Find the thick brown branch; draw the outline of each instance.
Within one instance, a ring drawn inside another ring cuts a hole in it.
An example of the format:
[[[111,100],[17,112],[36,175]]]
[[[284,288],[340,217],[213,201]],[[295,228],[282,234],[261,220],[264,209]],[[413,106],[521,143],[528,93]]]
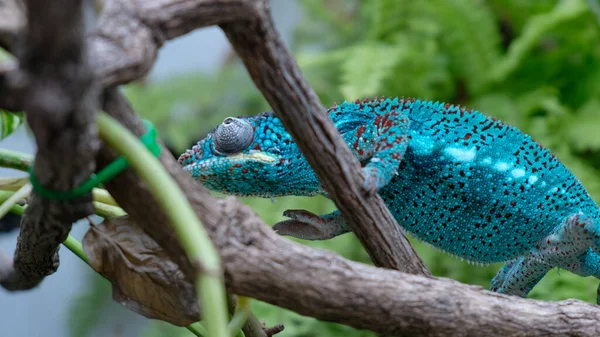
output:
[[[408,336],[597,336],[600,332],[600,307],[574,300],[551,303],[523,299],[494,293],[447,279],[437,279],[377,268],[346,260],[333,253],[297,244],[277,235],[269,228],[247,207],[234,198],[216,199],[184,172],[171,156],[165,152],[160,159],[188,197],[221,253],[228,289],[234,293],[255,298],[323,320],[341,323],[358,328],[372,330],[385,335]],[[107,185],[111,193],[137,223],[160,244],[178,257],[184,271],[192,276],[193,270],[176,243],[176,236],[166,224],[166,219],[144,185],[129,169]],[[136,118],[124,99],[114,90],[109,90],[104,109],[139,135],[143,134],[143,125]],[[102,162],[109,162],[114,154],[107,147],[100,151]]]
[[[250,20],[220,25],[242,59],[255,83],[280,118],[307,160],[315,171],[324,188],[343,214],[352,230],[356,234],[376,265],[417,274],[431,275],[416,254],[383,201],[379,196],[366,197],[362,188],[363,177],[358,163],[326,114],[316,95],[304,79],[296,63],[276,32],[271,19],[267,1],[254,1],[256,8]]]
[[[106,0],[95,31],[88,39],[89,49],[89,62],[97,80],[105,87],[131,82],[147,75],[155,62],[158,50],[166,39],[172,39],[199,28],[244,19],[252,7],[251,2],[246,0],[184,0],[180,1],[164,0],[140,1]],[[0,45],[10,50],[14,49],[15,37],[24,23],[15,4],[18,0],[0,0]],[[14,96],[12,106],[5,106],[0,99],[0,107],[12,110],[22,110],[24,96]],[[3,17],[11,17],[6,23],[2,22]]]
[[[178,37],[198,28],[241,19],[247,15],[248,1],[240,0],[191,0],[181,1],[163,0],[141,1],[107,0],[106,4],[97,25],[96,32],[91,37],[91,61],[97,77],[105,87],[126,83],[141,78],[147,74],[153,66],[158,50],[162,45],[164,41]]]
[[[28,26],[25,33],[23,48],[17,52],[21,69],[10,74],[19,78],[19,90],[23,95],[24,108],[29,125],[35,136],[38,149],[34,165],[34,172],[40,183],[47,188],[60,191],[71,190],[95,171],[95,156],[98,146],[94,117],[97,91],[93,89],[92,75],[85,60],[81,0],[64,0],[49,7],[45,0],[28,0],[27,4]],[[44,199],[33,193],[23,217],[13,264],[6,263],[0,267],[0,284],[8,290],[30,289],[40,283],[45,276],[55,272],[58,266],[58,247],[66,238],[73,222],[94,212],[90,194],[68,201],[55,201]]]

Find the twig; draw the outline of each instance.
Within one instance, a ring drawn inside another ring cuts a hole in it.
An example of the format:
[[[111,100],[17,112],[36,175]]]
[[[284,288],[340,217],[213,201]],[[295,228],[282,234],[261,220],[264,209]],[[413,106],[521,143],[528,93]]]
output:
[[[268,337],[270,337],[283,331],[284,330],[284,326],[281,324],[277,324],[277,325],[267,328],[264,329],[264,331]]]
[[[359,239],[376,265],[415,274],[430,275],[427,268],[417,255],[382,199],[378,196],[366,197],[362,188],[363,178],[358,161],[352,154],[332,122],[325,113],[315,93],[303,77],[296,63],[281,40],[273,25],[267,0],[256,0],[246,21],[238,21],[221,25],[228,38],[243,61],[250,75],[297,144],[331,198],[342,213],[349,226]]]
[[[251,313],[250,303],[250,299],[246,297],[238,297],[237,304],[233,316],[230,321],[228,325],[229,336],[235,337],[242,328],[246,323]]]

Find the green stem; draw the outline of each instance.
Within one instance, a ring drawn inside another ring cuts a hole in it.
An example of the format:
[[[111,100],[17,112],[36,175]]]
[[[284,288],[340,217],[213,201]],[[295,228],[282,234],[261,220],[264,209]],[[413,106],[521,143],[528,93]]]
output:
[[[81,243],[69,234],[67,238],[63,243],[64,247],[65,246],[83,261],[89,264],[89,262]]]
[[[186,328],[197,336],[209,336],[209,334],[208,332],[201,323],[197,322],[191,324]]]
[[[235,337],[241,330],[251,314],[250,299],[246,297],[240,296],[238,300],[234,314],[231,320],[228,325],[229,336]]]
[[[33,160],[33,156],[23,153],[4,149],[0,149],[0,167],[10,168],[22,171],[27,171]]]
[[[105,218],[110,217],[119,217],[127,215],[127,214],[124,210],[119,207],[114,206],[99,202],[95,201],[93,203],[95,207],[96,211],[96,214],[100,216]]]
[[[25,208],[27,207],[25,206],[17,205],[13,205],[10,210],[11,212],[20,216],[22,216]]]
[[[20,177],[18,178],[0,178],[0,189],[5,190],[11,191],[15,191],[17,190],[26,184],[30,182],[28,177]]]
[[[10,191],[0,190],[0,203],[2,203],[9,199],[15,192],[14,191]]]
[[[172,226],[179,237],[182,247],[190,260],[201,265],[204,273],[198,272],[196,286],[198,300],[202,305],[202,311],[211,337],[228,337],[227,322],[227,311],[225,291],[220,262],[220,258],[214,246],[191,206],[170,175],[166,172],[161,164],[131,132],[105,113],[99,113],[97,119],[100,135],[109,145],[126,158],[130,165],[142,178],[168,217]]]
[[[21,200],[27,198],[31,192],[32,188],[31,184],[26,184],[19,189],[19,190],[14,193],[0,205],[0,218],[4,217],[10,210],[12,206],[17,204]]]
[[[98,188],[94,188],[92,191],[93,196],[93,200],[96,201],[100,202],[104,204],[115,206],[119,206],[109,193],[104,189]]]

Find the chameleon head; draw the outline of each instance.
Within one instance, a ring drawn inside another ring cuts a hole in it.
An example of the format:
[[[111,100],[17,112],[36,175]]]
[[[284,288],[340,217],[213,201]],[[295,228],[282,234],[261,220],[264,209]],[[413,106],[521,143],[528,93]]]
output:
[[[317,179],[290,136],[275,116],[270,112],[251,117],[227,118],[202,140],[179,157],[179,163],[197,180],[211,190],[242,196],[255,196],[270,197],[293,194],[309,195],[316,194],[320,188],[320,184],[309,184]],[[296,174],[303,169],[307,172]]]

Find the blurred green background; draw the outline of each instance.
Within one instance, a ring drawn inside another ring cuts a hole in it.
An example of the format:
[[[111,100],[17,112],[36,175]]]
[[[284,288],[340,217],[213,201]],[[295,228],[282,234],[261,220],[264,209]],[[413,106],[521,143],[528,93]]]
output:
[[[301,0],[305,16],[297,28],[291,49],[305,75],[325,105],[368,96],[408,96],[461,104],[498,118],[518,127],[552,150],[583,183],[597,202],[600,196],[600,16],[597,0],[433,0],[425,1],[403,0]],[[270,109],[233,54],[215,74],[190,73],[163,80],[129,85],[125,90],[137,112],[154,121],[163,137],[177,153],[183,152],[228,116],[250,115]],[[376,336],[371,333],[300,316],[289,311],[255,301],[253,305],[254,313],[270,325],[283,323],[286,328],[281,337],[336,336]],[[413,240],[418,253],[435,275],[487,287],[500,265],[480,267],[455,259]],[[552,270],[532,291],[530,297],[547,300],[575,298],[595,303],[598,280],[576,276],[566,271]],[[283,219],[281,213],[287,208],[305,208],[317,213],[327,213],[334,207],[327,199],[286,197],[274,201],[248,198],[244,199],[268,225]],[[73,327],[73,336],[82,336],[95,325],[97,302],[108,297],[109,288],[103,280],[95,279],[88,292],[72,305],[77,324]],[[369,263],[368,257],[354,236],[349,234],[328,241],[303,243],[311,246],[334,251],[349,259]],[[154,321],[141,336],[190,336],[189,332]]]

